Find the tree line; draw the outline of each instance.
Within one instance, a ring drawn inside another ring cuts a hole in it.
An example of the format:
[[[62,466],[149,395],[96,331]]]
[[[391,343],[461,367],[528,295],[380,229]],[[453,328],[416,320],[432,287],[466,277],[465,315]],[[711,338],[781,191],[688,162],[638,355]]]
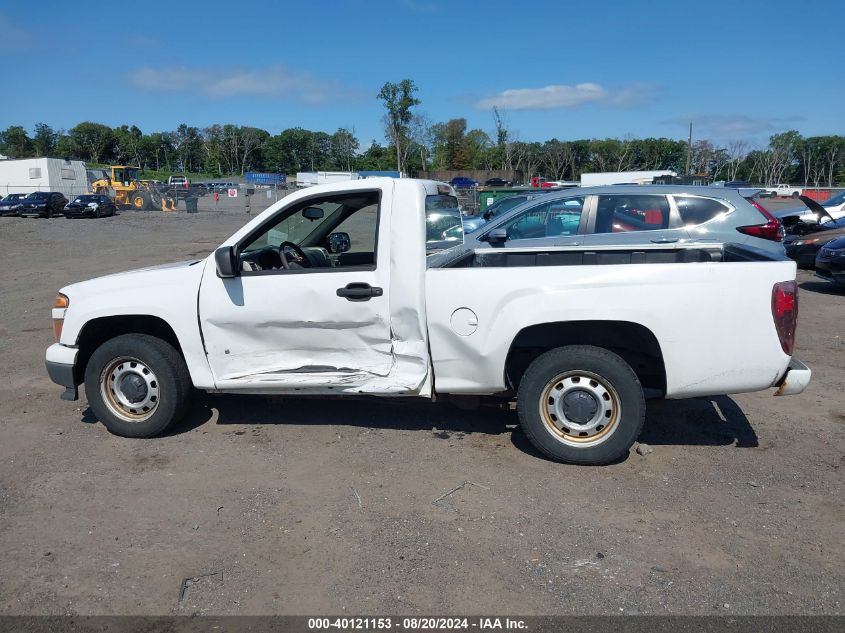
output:
[[[493,108],[491,130],[469,129],[465,117],[434,123],[417,110],[421,104],[414,81],[406,79],[396,83],[386,82],[377,96],[384,106],[385,145],[373,140],[363,149],[354,129],[339,128],[333,133],[293,127],[274,135],[259,128],[222,123],[200,128],[183,123],[172,131],[143,132],[136,125],[109,126],[87,120],[67,130],[56,130],[44,123],[37,123],[32,131],[13,125],[0,132],[0,153],[15,158],[46,156],[83,160],[90,164],[133,164],[149,171],[198,173],[218,177],[257,171],[291,174],[301,171],[399,170],[412,175],[425,170],[519,170],[528,178],[536,174],[551,180],[578,180],[583,172],[671,169],[680,174],[694,174],[716,180],[746,180],[757,183],[789,182],[828,187],[845,182],[845,136],[804,136],[793,130],[771,136],[766,146],[754,147],[742,139],[717,145],[704,138],[692,142],[667,138],[598,138],[568,140],[524,141],[508,126],[506,113]]]

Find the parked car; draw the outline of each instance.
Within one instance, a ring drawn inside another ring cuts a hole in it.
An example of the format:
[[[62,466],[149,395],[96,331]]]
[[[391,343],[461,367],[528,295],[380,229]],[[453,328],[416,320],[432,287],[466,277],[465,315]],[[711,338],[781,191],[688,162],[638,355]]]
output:
[[[841,285],[845,285],[845,237],[839,237],[823,246],[819,251],[816,258],[815,265],[816,275],[825,280]]]
[[[805,204],[802,206],[779,210],[773,214],[780,219],[781,219],[788,231],[790,223],[796,220],[800,220],[804,222],[816,222],[820,220],[823,215],[829,215],[834,219],[838,219],[845,216],[845,191],[843,191],[822,202],[816,201],[806,196],[799,196],[799,199]],[[813,205],[808,201],[812,201]]]
[[[800,268],[812,269],[814,266],[819,249],[829,242],[845,235],[845,217],[839,219],[811,225],[800,234],[787,234],[784,239],[784,245],[787,256],[794,260]]]
[[[76,400],[83,381],[92,414],[115,434],[132,437],[158,436],[188,412],[191,392],[289,394],[333,397],[402,396],[441,400],[456,395],[514,400],[522,429],[534,446],[550,459],[581,464],[607,464],[625,456],[642,431],[646,410],[645,397],[678,399],[775,389],[778,396],[803,392],[811,379],[811,370],[793,357],[798,292],[793,261],[742,245],[678,244],[620,246],[608,252],[585,247],[459,252],[457,247],[424,257],[426,198],[452,195],[448,185],[431,181],[381,178],[320,185],[289,195],[247,223],[205,258],[94,279],[62,288],[51,313],[56,341],[45,353],[50,379],[64,387],[63,399]],[[648,223],[648,218],[627,216],[618,220]],[[561,198],[561,207],[574,211],[574,205]],[[752,215],[734,207],[726,214]],[[724,202],[739,208],[741,199]]]
[[[471,178],[461,176],[457,176],[451,179],[450,183],[455,189],[462,188],[472,188],[477,187],[479,183]]]
[[[64,209],[68,201],[62,193],[56,192],[34,192],[29,194],[23,199],[21,208],[18,214],[22,217],[38,217],[51,218],[55,215],[62,215]]]
[[[176,186],[189,187],[190,183],[189,179],[183,175],[175,175],[169,177],[167,184],[172,186]]]
[[[787,231],[784,241],[784,245],[787,255],[794,260],[802,268],[813,268],[819,249],[826,243],[840,236],[845,234],[845,217],[835,219],[817,202],[804,196],[800,197],[812,214],[812,220],[800,219],[805,216],[792,216],[784,219],[784,225]]]
[[[99,194],[85,194],[77,197],[66,205],[64,209],[64,215],[68,218],[91,217],[97,218],[109,216],[114,216],[116,213],[116,207],[114,203],[108,196]]]
[[[743,197],[738,190],[728,188],[675,185],[630,185],[580,188],[551,192],[517,206],[466,236],[466,248],[502,248],[557,245],[562,246],[626,246],[648,244],[676,244],[738,243],[751,245],[783,257],[783,228],[778,220],[758,204]]]
[[[788,197],[797,198],[802,192],[804,188],[789,185],[787,184],[778,184],[776,185],[762,188],[760,195],[762,197]]]
[[[496,177],[488,179],[484,183],[486,187],[507,187],[511,185],[511,182],[501,178]]]
[[[17,216],[22,206],[22,203],[27,194],[19,193],[13,193],[8,195],[0,201],[0,216]]]

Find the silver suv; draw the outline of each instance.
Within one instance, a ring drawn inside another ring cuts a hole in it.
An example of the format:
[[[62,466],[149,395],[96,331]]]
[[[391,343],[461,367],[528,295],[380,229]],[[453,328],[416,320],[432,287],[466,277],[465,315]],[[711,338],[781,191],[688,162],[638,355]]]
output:
[[[783,229],[779,221],[755,201],[745,198],[739,190],[716,187],[660,185],[622,185],[570,189],[545,195],[526,202],[495,218],[475,232],[466,236],[466,244],[472,248],[496,247],[611,246],[627,247],[635,244],[714,243],[737,243],[750,245],[783,256]]]

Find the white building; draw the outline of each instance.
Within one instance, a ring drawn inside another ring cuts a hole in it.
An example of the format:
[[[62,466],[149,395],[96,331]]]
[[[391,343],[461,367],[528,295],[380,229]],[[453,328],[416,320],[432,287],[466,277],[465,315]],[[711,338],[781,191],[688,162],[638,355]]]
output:
[[[671,170],[656,170],[652,171],[638,171],[585,173],[581,174],[581,186],[585,187],[590,186],[596,186],[620,184],[652,184],[654,178],[667,175],[676,176],[675,172]]]
[[[0,160],[0,195],[5,196],[11,193],[30,193],[36,191],[54,191],[61,192],[69,199],[89,191],[89,186],[86,167],[82,161],[75,161],[53,158],[34,158],[14,160]]]

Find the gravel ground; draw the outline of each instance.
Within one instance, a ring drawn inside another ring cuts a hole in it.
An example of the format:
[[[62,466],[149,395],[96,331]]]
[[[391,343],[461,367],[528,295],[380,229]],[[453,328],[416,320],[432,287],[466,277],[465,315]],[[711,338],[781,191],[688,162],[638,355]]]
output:
[[[559,465],[540,458],[515,428],[515,413],[491,409],[468,412],[450,406],[368,400],[318,400],[198,395],[188,420],[164,438],[134,441],[111,436],[94,418],[84,401],[65,403],[43,369],[43,351],[51,342],[49,307],[60,286],[101,274],[206,254],[248,218],[236,204],[216,213],[128,213],[98,221],[0,219],[0,242],[7,267],[0,283],[0,546],[0,614],[518,613],[523,614],[843,614],[843,480],[845,413],[845,293],[802,272],[797,354],[815,370],[813,382],[803,395],[773,399],[771,392],[679,402],[651,402],[642,441],[651,447],[613,466],[594,468]]]

